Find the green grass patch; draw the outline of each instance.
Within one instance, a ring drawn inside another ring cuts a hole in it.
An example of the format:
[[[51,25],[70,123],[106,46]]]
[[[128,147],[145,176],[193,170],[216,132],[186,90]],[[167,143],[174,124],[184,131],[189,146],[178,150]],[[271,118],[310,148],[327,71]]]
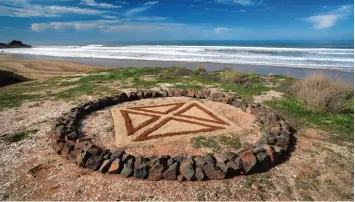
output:
[[[14,134],[10,136],[7,136],[3,139],[6,139],[4,140],[10,143],[17,142],[22,140],[29,136],[29,135],[37,132],[39,130],[27,130],[25,131],[24,131]]]
[[[231,91],[236,93],[242,97],[243,98],[248,100],[252,100],[253,96],[258,95],[260,95],[262,92],[270,90],[269,89],[269,88],[258,83],[253,83],[250,89],[245,88],[238,84],[230,83],[226,84],[221,84],[220,87],[228,91]]]
[[[217,141],[213,138],[209,137],[199,136],[198,137],[192,138],[192,146],[195,148],[207,148],[213,150],[215,152],[219,151],[220,150],[220,146]]]
[[[217,141],[222,145],[229,148],[233,148],[233,149],[237,150],[241,148],[242,144],[239,138],[240,137],[234,136],[216,136]]]
[[[239,138],[235,136],[230,136],[220,135],[218,136],[207,137],[203,136],[198,136],[194,138],[192,138],[192,146],[195,148],[205,148],[210,149],[214,152],[217,152],[221,150],[221,148],[232,148],[237,150],[241,148],[241,142]]]
[[[330,113],[326,112],[316,111],[312,111],[305,108],[302,103],[293,98],[285,98],[287,99],[268,101],[266,104],[278,110],[283,114],[287,116],[290,121],[291,119],[295,128],[301,127],[312,127],[320,129],[341,135],[336,137],[340,138],[342,137],[344,138],[353,140],[354,121],[353,106],[354,104],[349,105],[347,111],[341,114]]]

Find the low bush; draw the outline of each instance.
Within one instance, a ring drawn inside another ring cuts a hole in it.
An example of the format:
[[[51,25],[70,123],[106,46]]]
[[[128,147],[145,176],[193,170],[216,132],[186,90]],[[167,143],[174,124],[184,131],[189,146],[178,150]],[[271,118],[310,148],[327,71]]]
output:
[[[354,89],[352,85],[347,84],[340,80],[334,80],[330,79],[323,74],[314,74],[296,82],[290,89],[292,94],[299,100],[309,109],[314,110],[321,110],[319,111],[338,113],[342,112],[346,109],[348,104],[353,96]]]
[[[244,76],[245,76],[242,72],[229,68],[224,68],[226,69],[222,72],[221,73],[221,79],[226,82],[231,83],[239,83],[242,79],[243,81]]]
[[[198,66],[195,70],[200,73],[204,73],[207,72],[205,68],[203,67],[205,66]]]

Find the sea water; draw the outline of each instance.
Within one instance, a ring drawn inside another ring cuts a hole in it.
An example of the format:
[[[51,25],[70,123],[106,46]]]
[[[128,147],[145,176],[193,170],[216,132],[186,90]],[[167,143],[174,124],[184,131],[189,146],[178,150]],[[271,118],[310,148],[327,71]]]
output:
[[[4,53],[39,55],[61,57],[91,58],[110,59],[138,60],[161,61],[196,62],[205,62],[225,64],[238,64],[261,65],[305,68],[338,70],[336,71],[350,72],[354,72],[354,50],[353,41],[170,41],[168,42],[114,42],[98,44],[67,45],[58,45],[34,46],[30,49],[4,49]]]

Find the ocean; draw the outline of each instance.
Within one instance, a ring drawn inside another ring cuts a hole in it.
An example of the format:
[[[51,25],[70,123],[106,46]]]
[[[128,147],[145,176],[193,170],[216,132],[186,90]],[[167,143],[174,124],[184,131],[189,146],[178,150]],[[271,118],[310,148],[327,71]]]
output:
[[[115,42],[97,44],[67,45],[57,45],[35,46],[31,49],[7,49],[1,50],[6,53],[15,54],[23,54],[49,56],[71,58],[71,57],[78,58],[133,60],[160,61],[185,62],[196,62],[226,64],[236,64],[259,65],[291,67],[310,69],[319,69],[332,70],[344,72],[354,72],[354,46],[353,41],[171,41],[167,42],[123,42],[119,43]]]

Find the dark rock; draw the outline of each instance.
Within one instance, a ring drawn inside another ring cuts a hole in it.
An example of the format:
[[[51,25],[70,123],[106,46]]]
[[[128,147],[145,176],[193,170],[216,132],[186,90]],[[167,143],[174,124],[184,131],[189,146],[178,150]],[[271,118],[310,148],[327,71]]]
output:
[[[203,99],[203,95],[198,91],[196,91],[194,97],[198,99]]]
[[[108,159],[104,161],[103,162],[99,170],[99,172],[103,173],[107,173],[111,165],[111,160]]]
[[[243,101],[242,99],[234,99],[232,103],[230,104],[233,106],[237,108],[240,108]]]
[[[121,172],[120,171],[120,176],[124,177],[126,178],[131,176],[133,172],[133,164],[131,163],[125,163],[123,166],[123,168]]]
[[[162,175],[164,179],[169,180],[176,180],[177,178],[179,168],[179,164],[180,163],[176,162],[174,163],[170,166],[169,167],[163,174],[164,175]]]
[[[56,135],[57,140],[63,139],[64,141],[65,136],[64,127],[65,126],[61,125],[57,127],[56,126],[56,131],[57,137]]]
[[[254,145],[255,148],[260,147],[264,147],[264,146],[267,142],[266,138],[261,138],[263,139],[258,140]]]
[[[287,151],[290,140],[290,136],[286,133],[282,133],[279,137],[278,135],[275,145],[282,148],[283,150]]]
[[[113,159],[121,158],[122,156],[125,152],[123,149],[117,149],[119,150],[115,150],[111,151],[111,155],[110,158]]]
[[[157,91],[153,91],[152,93],[152,97],[157,98],[158,97],[162,97],[162,95],[158,92]]]
[[[216,160],[218,164],[218,162],[225,163],[229,160],[223,155],[221,154],[215,154],[214,157]]]
[[[182,96],[182,91],[179,89],[174,89],[173,92],[173,96],[178,97]]]
[[[86,162],[85,167],[87,168],[95,171],[99,169],[101,166],[104,160],[103,156],[104,156],[110,151],[106,150],[101,151],[103,152],[98,152],[91,156],[91,158],[90,156]]]
[[[120,159],[114,159],[111,163],[111,164],[108,170],[108,173],[112,174],[116,174],[120,173],[120,172],[122,169],[122,165]]]
[[[168,159],[167,164],[168,166],[172,165],[175,161],[172,159]]]
[[[195,97],[196,90],[192,89],[188,89],[187,92],[186,96],[189,97]]]
[[[210,94],[209,96],[210,92],[208,91],[202,90],[201,92],[203,97],[205,98],[203,99],[210,99]]]
[[[138,98],[137,93],[135,92],[129,92],[128,94],[127,92],[127,97],[131,100],[137,100]]]
[[[76,140],[79,136],[79,134],[75,132],[73,132],[69,133],[66,137],[67,137],[67,140]]]
[[[160,91],[161,97],[168,97],[169,96],[168,92],[170,91],[162,90]]]
[[[227,176],[232,176],[234,174],[232,169],[231,168],[231,167],[226,164],[220,162],[216,164],[216,167],[220,168],[226,175]]]
[[[24,44],[20,41],[14,40],[12,41],[6,45],[6,48],[31,48],[32,46],[25,44]]]
[[[252,150],[248,150],[244,152],[240,155],[239,155],[242,161],[243,169],[245,172],[246,173],[247,173],[254,167],[256,163],[256,159],[254,155]]]
[[[139,90],[139,92],[138,90],[136,94],[139,99],[143,99],[144,97],[144,92],[141,90]]]
[[[226,96],[222,98],[221,102],[227,104],[232,104],[233,100],[233,98],[229,96]]]
[[[180,168],[179,170],[182,175],[188,180],[192,180],[195,173],[195,169],[193,168],[195,168],[194,164],[190,161],[185,161],[181,163]]]
[[[163,172],[165,171],[167,167],[166,163],[166,161],[164,165],[164,162],[157,161],[154,166],[149,169],[149,178],[147,179],[151,180],[156,181],[161,179],[162,177]]]
[[[203,181],[205,177],[205,175],[203,171],[203,168],[199,167],[196,167],[196,169],[195,178],[200,181]]]
[[[225,157],[230,161],[234,161],[237,156],[237,154],[233,152],[224,152],[223,155]]]
[[[224,93],[214,92],[210,94],[210,100],[214,101],[215,102],[221,102],[224,96]]]
[[[256,154],[261,152],[265,152],[266,151],[264,147],[257,147],[253,149],[253,153]]]
[[[201,157],[199,156],[195,157],[194,160],[197,168],[198,167],[203,168],[203,166],[208,162],[206,161]]]
[[[143,91],[144,97],[145,98],[151,98],[153,95],[154,94],[150,91]]]
[[[131,154],[124,153],[122,156],[122,160],[121,158],[122,162],[122,163],[126,163],[128,160],[133,159],[134,159],[134,156],[130,155]]]
[[[265,151],[261,152],[258,152],[256,155],[258,162],[263,162],[267,157],[267,155]]]
[[[225,174],[220,168],[216,167],[215,166],[215,165],[209,162],[203,167],[203,170],[206,176],[210,179],[215,179],[219,180],[224,179],[226,175]]]
[[[235,171],[238,171],[240,169],[240,165],[239,167],[238,164],[234,162],[230,161],[232,162],[228,162],[227,165],[232,169]]]
[[[212,155],[210,154],[208,154],[202,157],[204,161],[205,160],[207,162],[209,162],[213,164],[217,163],[216,162],[216,161]]]
[[[148,166],[144,163],[140,164],[138,167],[134,167],[134,171],[133,176],[138,179],[147,179],[149,175],[149,170]]]

